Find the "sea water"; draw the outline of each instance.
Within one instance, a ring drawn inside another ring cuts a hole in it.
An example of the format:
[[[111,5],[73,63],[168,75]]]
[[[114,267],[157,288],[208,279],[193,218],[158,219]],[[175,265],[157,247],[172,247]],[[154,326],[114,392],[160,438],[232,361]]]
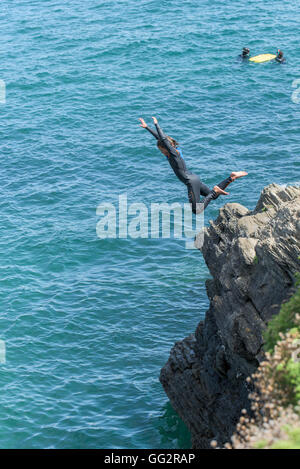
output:
[[[300,89],[299,1],[274,0],[192,1],[170,0],[71,0],[2,0],[0,15],[1,92],[0,197],[1,210],[0,265],[1,269],[0,448],[187,448],[190,444],[188,432],[171,407],[159,381],[159,374],[174,343],[193,332],[209,306],[204,284],[210,275],[200,252],[187,249],[181,239],[119,238],[100,240],[96,233],[97,217],[96,208],[104,201],[116,204],[120,194],[126,194],[129,203],[186,203],[186,188],[176,178],[163,155],[156,149],[154,138],[139,126],[138,118],[143,116],[148,123],[156,116],[164,130],[179,141],[188,167],[211,187],[235,170],[247,170],[249,176],[230,185],[230,195],[210,204],[205,215],[205,224],[215,217],[224,202],[239,202],[253,209],[264,185],[298,183],[300,179],[299,144]],[[241,63],[237,57],[246,45],[253,55],[284,50],[287,60],[286,65]]]

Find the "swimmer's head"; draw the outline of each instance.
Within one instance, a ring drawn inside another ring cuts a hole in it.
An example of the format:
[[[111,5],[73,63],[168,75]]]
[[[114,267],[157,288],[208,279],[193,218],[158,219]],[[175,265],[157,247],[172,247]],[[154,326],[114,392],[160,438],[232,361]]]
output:
[[[169,152],[168,151],[164,146],[160,140],[157,141],[157,146],[160,151],[166,156],[169,156]],[[169,136],[167,136],[167,138],[170,144],[175,148],[179,145],[177,141],[171,137]]]
[[[282,51],[279,49],[278,48],[277,55],[278,58],[282,58],[284,54],[283,51]]]
[[[243,56],[246,56],[250,54],[250,49],[245,47],[244,47],[242,52]]]

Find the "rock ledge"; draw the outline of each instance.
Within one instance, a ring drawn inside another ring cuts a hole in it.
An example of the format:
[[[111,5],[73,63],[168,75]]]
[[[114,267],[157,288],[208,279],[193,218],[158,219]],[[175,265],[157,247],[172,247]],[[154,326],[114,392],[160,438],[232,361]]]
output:
[[[196,240],[196,245],[202,252],[212,277],[206,284],[210,305],[204,321],[200,322],[195,333],[175,345],[172,349],[168,361],[161,371],[160,380],[173,406],[190,430],[194,448],[210,448],[210,441],[214,439],[221,443],[229,441],[243,408],[249,409],[248,392],[246,377],[253,373],[263,357],[263,342],[262,333],[271,317],[278,312],[283,301],[287,299],[292,292],[295,272],[300,271],[300,187],[284,187],[273,184],[264,189],[254,211],[250,211],[240,204],[230,203],[221,208],[218,217]]]

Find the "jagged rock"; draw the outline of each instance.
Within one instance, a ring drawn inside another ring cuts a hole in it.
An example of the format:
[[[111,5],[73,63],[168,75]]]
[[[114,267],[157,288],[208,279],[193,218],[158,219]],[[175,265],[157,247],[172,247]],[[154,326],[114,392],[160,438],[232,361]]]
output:
[[[271,317],[278,312],[283,301],[287,299],[292,292],[295,272],[300,271],[300,187],[284,187],[273,184],[264,189],[254,211],[250,211],[238,203],[227,204],[221,209],[217,220],[213,221],[196,240],[196,245],[202,252],[213,279],[208,281],[206,286],[210,304],[205,320],[200,323],[195,333],[173,347],[168,361],[161,371],[160,380],[174,408],[190,429],[194,448],[210,448],[210,440],[216,440],[221,444],[230,440],[243,407],[249,410],[247,377],[254,372],[263,357],[263,340],[262,333]]]

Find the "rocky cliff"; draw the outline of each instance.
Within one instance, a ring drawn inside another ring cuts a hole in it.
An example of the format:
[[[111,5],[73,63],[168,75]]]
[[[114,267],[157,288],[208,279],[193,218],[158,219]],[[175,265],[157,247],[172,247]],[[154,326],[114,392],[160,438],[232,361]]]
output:
[[[169,359],[161,371],[160,380],[173,406],[191,431],[193,448],[210,448],[210,440],[217,440],[220,444],[229,441],[243,408],[249,409],[247,377],[254,372],[263,357],[263,341],[262,334],[269,319],[278,312],[283,301],[287,299],[292,292],[295,272],[300,270],[300,187],[283,187],[273,184],[264,189],[254,211],[250,211],[240,204],[230,203],[221,208],[218,218],[196,239],[196,245],[201,250],[212,277],[207,283],[207,293],[210,300],[210,306],[204,321],[200,322],[195,333],[175,345],[171,351]]]

